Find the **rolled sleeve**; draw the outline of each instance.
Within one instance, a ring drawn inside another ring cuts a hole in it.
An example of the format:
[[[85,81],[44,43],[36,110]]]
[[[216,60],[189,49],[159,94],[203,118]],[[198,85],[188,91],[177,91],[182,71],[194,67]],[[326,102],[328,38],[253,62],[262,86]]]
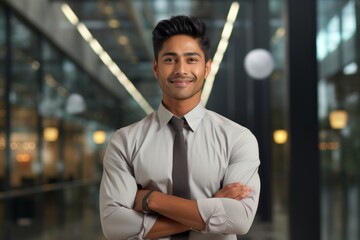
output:
[[[132,209],[133,207],[135,197],[138,189],[136,181],[133,176],[131,167],[126,160],[125,151],[123,148],[121,137],[115,134],[112,138],[104,156],[102,181],[101,181],[99,198],[100,208],[100,216],[103,232],[107,239],[111,240],[114,239],[143,239],[152,227],[156,220],[156,216],[149,215],[145,215]]]
[[[197,200],[198,208],[201,216],[206,224],[206,228],[203,232],[222,234],[234,234],[241,235],[246,234],[249,230],[255,217],[258,205],[260,190],[260,179],[258,173],[258,168],[260,163],[259,159],[257,142],[254,136],[247,130],[240,138],[235,145],[232,152],[228,168],[227,169],[223,181],[223,186],[231,183],[240,182],[252,188],[252,192],[245,198],[240,200],[236,200],[229,198],[213,198]]]
[[[201,216],[206,224],[206,228],[202,232],[206,233],[229,234],[237,234],[241,235],[246,234],[249,230],[251,226],[255,216],[257,207],[257,197],[254,198],[255,194],[251,194],[250,197],[240,201],[232,199],[226,198],[213,198],[197,200],[198,208]]]
[[[208,233],[220,233],[224,231],[225,231],[226,227],[225,225],[228,220],[225,209],[222,203],[221,202],[220,198],[208,198],[210,199],[205,199],[197,200],[197,203],[200,214],[206,225],[206,227],[203,231],[203,232]]]

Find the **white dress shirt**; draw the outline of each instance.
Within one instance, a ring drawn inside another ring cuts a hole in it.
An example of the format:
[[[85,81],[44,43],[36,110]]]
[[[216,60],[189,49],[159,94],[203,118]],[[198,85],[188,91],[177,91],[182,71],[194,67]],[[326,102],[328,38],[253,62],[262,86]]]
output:
[[[258,174],[259,160],[257,140],[250,131],[242,126],[214,112],[205,109],[201,103],[184,116],[188,125],[184,130],[188,153],[189,182],[192,199],[197,200],[199,211],[206,225],[206,229],[202,232],[191,231],[189,240],[235,240],[237,234],[245,234],[249,229],[255,216],[260,192],[260,180]],[[103,232],[108,239],[142,239],[149,232],[156,220],[156,215],[147,215],[133,210],[134,199],[139,186],[168,194],[172,194],[172,158],[174,131],[168,123],[173,115],[161,103],[158,109],[140,121],[129,126],[117,130],[112,137],[105,153],[103,165],[103,173],[100,190],[100,213]],[[214,198],[213,195],[226,184],[240,182],[252,187],[252,193],[247,197],[239,201],[227,198]]]

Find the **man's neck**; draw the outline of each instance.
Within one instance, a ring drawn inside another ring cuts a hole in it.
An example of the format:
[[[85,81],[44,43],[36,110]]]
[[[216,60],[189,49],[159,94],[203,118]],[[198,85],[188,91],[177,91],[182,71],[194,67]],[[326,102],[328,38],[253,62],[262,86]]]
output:
[[[178,117],[182,117],[183,116],[192,110],[199,104],[200,100],[200,99],[196,101],[192,100],[181,100],[179,101],[175,100],[169,101],[165,101],[163,100],[162,102],[165,108]]]

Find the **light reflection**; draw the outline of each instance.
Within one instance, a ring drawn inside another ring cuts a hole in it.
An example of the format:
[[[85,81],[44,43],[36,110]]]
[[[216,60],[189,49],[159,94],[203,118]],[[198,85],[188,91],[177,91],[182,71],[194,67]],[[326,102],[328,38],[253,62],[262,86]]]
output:
[[[341,36],[343,41],[345,41],[351,38],[355,34],[356,30],[356,21],[355,6],[355,2],[353,1],[348,1],[348,2],[344,7],[342,11],[342,32]]]
[[[118,37],[118,41],[120,45],[127,45],[129,41],[127,36],[122,35]]]
[[[348,118],[348,113],[344,110],[336,110],[331,112],[330,112],[329,116],[329,120],[330,124],[333,129],[342,129],[346,127]]]
[[[101,130],[98,130],[94,132],[93,135],[93,139],[96,144],[103,144],[106,140],[106,132]]]
[[[202,93],[202,101],[204,105],[206,105],[212,89],[214,83],[215,77],[217,73],[223,58],[223,56],[228,46],[228,41],[231,35],[233,28],[240,6],[241,5],[237,2],[233,2],[230,7],[224,27],[222,32],[221,39],[218,46],[213,59],[211,70],[205,82]]]
[[[34,70],[38,70],[40,67],[40,63],[38,61],[34,60],[33,60],[31,64],[32,69]]]
[[[31,160],[31,155],[27,153],[20,153],[16,155],[16,161],[19,163],[29,163]]]
[[[120,21],[116,19],[111,19],[108,21],[108,24],[111,28],[116,29],[114,28],[119,28],[120,26]]]
[[[55,127],[46,127],[43,132],[43,136],[45,140],[45,141],[49,142],[53,142],[57,141],[59,133],[58,129]]]
[[[322,151],[330,150],[331,151],[337,150],[339,148],[339,144],[336,142],[320,142],[319,145],[319,149]]]
[[[343,72],[345,75],[349,75],[356,74],[358,70],[358,66],[356,62],[352,62],[350,63],[343,68]]]
[[[286,130],[282,129],[277,129],[279,130],[275,130],[273,134],[273,138],[275,143],[280,144],[284,144],[286,143],[288,138],[288,134]]]

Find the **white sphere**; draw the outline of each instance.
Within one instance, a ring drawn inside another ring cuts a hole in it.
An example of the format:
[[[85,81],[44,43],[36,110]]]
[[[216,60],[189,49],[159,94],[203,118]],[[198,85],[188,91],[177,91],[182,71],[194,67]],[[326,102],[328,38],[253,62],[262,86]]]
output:
[[[86,104],[84,99],[81,94],[76,93],[72,93],[67,99],[66,106],[66,112],[70,114],[75,114],[80,113],[86,110]]]
[[[262,79],[267,78],[271,74],[274,69],[274,61],[271,54],[267,50],[263,49],[254,49],[247,54],[244,61],[244,66],[246,71],[249,76],[255,79]]]

